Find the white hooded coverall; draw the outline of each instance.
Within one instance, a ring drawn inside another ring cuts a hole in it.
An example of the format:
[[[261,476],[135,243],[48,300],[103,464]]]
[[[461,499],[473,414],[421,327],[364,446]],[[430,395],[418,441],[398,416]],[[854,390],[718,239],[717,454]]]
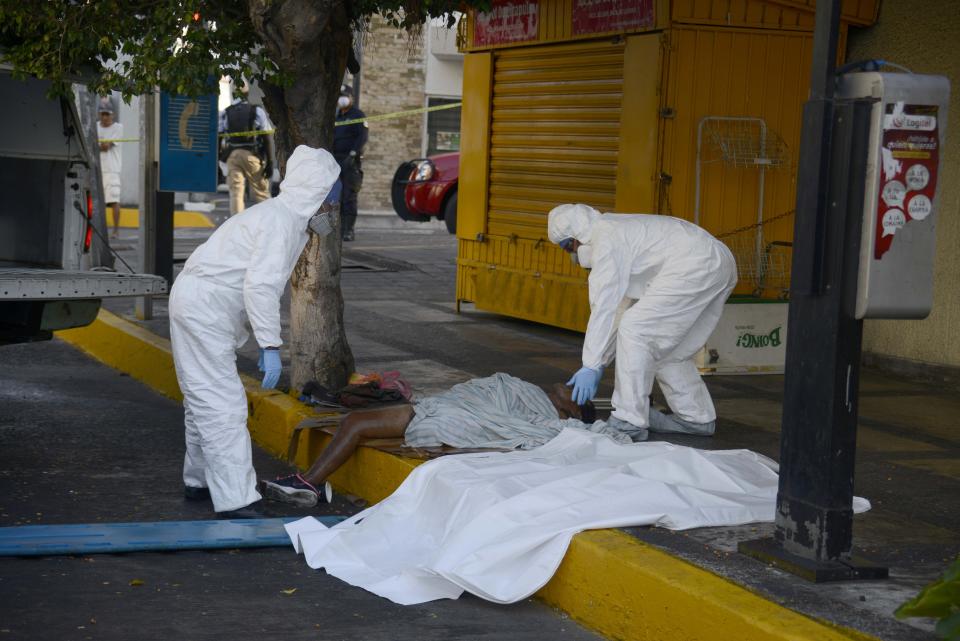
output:
[[[246,342],[245,319],[249,322],[260,348],[281,346],[280,299],[293,269],[308,240],[307,225],[336,181],[340,170],[331,153],[299,145],[290,156],[279,196],[258,204],[230,218],[193,252],[172,288],[169,302],[170,334],[177,377],[184,398],[186,451],[183,476],[185,486],[209,487],[215,511],[222,512],[241,508],[259,500],[251,457],[251,442],[247,427],[247,398],[236,367],[235,350]]]
[[[737,282],[735,260],[727,247],[697,225],[672,217],[659,215],[627,214],[603,215],[587,205],[561,205],[549,213],[548,238],[555,243],[573,237],[588,247],[592,263],[588,282],[591,313],[583,346],[583,366],[598,369],[616,356],[615,385],[612,416],[644,429],[649,423],[649,397],[655,376],[676,417],[697,424],[709,423],[717,419],[712,399],[692,359],[704,345],[721,317],[724,303]]]

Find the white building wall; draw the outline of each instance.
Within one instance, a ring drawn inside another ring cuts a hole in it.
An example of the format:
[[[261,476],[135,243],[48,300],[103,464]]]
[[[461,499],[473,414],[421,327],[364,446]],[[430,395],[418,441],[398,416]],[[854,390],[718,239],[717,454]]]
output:
[[[449,97],[462,97],[463,54],[458,51],[456,45],[456,27],[447,29],[442,22],[433,21],[428,27],[429,31],[426,41],[427,51],[427,58],[425,91],[428,96]]]
[[[137,207],[140,201],[139,166],[140,147],[139,142],[127,142],[121,144],[121,158],[122,162],[121,181],[121,204],[126,207]],[[125,138],[139,138],[140,132],[140,97],[134,96],[128,106],[116,93],[114,97],[114,105],[119,104],[118,120],[123,126]]]

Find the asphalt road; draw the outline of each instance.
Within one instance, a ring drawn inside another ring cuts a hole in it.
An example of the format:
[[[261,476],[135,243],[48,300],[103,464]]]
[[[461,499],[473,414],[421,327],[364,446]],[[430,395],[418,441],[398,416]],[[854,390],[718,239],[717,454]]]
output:
[[[510,606],[498,606],[471,597],[412,606],[399,606],[308,567],[289,547],[251,550],[197,551],[30,558],[0,558],[0,640],[162,639],[166,640],[243,639],[483,640],[600,639],[562,614],[532,599]],[[209,519],[210,504],[187,503],[182,497],[182,412],[180,406],[126,376],[97,363],[61,341],[0,347],[0,526],[42,524]],[[255,464],[262,477],[282,473],[286,466],[262,452],[255,450]],[[348,513],[357,509],[341,497],[326,513]]]

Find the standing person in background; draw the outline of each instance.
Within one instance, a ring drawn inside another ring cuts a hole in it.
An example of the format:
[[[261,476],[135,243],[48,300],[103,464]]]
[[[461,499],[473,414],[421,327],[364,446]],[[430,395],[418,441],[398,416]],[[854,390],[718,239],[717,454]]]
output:
[[[231,216],[245,210],[245,198],[246,186],[249,182],[254,203],[259,203],[270,197],[269,184],[270,139],[268,135],[253,135],[249,136],[229,136],[220,139],[220,159],[227,164],[227,183],[229,188]],[[230,107],[220,114],[218,129],[220,133],[232,134],[251,131],[265,131],[269,129],[269,121],[263,107],[251,105],[247,100],[249,87],[244,85]]]
[[[105,204],[112,210],[113,228],[110,238],[117,238],[119,233],[120,209],[119,205],[120,195],[121,151],[118,143],[113,141],[123,138],[123,128],[121,124],[113,121],[114,111],[110,98],[105,98],[100,101],[99,112],[99,120],[97,127],[100,151],[100,161]]]
[[[354,230],[357,214],[357,198],[361,187],[363,176],[361,165],[363,149],[368,139],[367,122],[349,124],[336,126],[334,132],[334,156],[341,168],[341,179],[343,186],[341,206],[341,234],[344,241],[354,241]],[[363,111],[354,106],[353,89],[349,86],[344,84],[341,88],[336,119],[337,123],[367,118]]]

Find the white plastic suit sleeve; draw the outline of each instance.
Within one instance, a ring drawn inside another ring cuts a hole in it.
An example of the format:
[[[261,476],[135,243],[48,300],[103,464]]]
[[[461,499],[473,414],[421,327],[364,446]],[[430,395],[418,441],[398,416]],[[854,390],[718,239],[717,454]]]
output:
[[[618,307],[615,316],[615,330],[611,335],[604,349],[603,356],[603,366],[608,367],[614,360],[616,355],[617,335],[621,320],[624,314],[637,300],[629,297],[624,297]]]
[[[617,329],[618,311],[629,284],[631,258],[624,252],[624,245],[615,238],[616,230],[604,221],[598,221],[594,226],[592,239],[594,264],[588,280],[591,312],[583,345],[582,358],[584,367],[599,369],[604,363],[604,357],[611,342],[615,340]]]
[[[262,223],[258,228],[255,244],[243,282],[243,298],[247,316],[259,347],[278,347],[282,344],[280,314],[280,300],[289,277],[289,272],[287,263],[291,242],[281,229],[267,229]]]

